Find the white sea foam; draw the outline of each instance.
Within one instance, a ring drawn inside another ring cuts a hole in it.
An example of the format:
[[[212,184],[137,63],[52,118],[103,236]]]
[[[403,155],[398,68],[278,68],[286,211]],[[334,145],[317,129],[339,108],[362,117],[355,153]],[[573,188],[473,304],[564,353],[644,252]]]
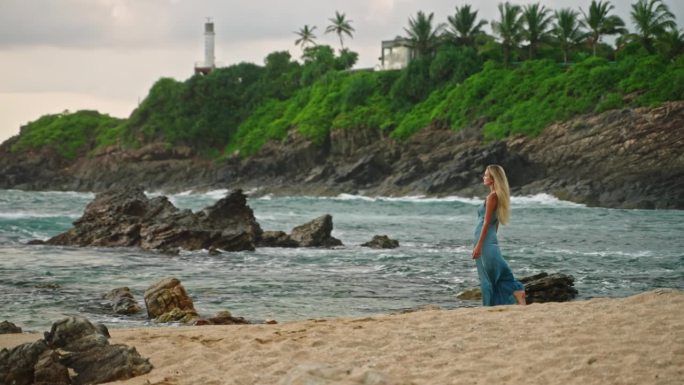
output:
[[[21,211],[17,212],[0,212],[0,219],[19,219],[42,218],[47,218],[64,217],[76,219],[80,217],[81,213],[66,212],[48,213],[42,213],[30,211]]]
[[[564,201],[557,198],[549,194],[543,193],[538,194],[523,196],[512,196],[511,199],[512,204],[519,205],[542,205],[547,206],[570,207],[586,207],[585,205],[572,202],[568,201]]]

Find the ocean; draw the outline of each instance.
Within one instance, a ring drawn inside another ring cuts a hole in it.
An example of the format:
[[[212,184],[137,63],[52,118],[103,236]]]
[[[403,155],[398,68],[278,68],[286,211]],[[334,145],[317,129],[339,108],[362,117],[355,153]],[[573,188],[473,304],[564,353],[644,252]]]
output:
[[[143,314],[119,317],[105,313],[103,295],[116,287],[128,286],[144,310],[143,291],[159,279],[172,276],[178,278],[191,296],[200,315],[209,317],[223,310],[255,322],[271,319],[281,321],[394,313],[434,304],[446,309],[481,305],[477,302],[457,300],[456,293],[478,285],[477,273],[470,252],[480,199],[456,197],[434,198],[416,197],[390,198],[343,195],[335,197],[248,197],[248,202],[263,230],[281,230],[289,233],[292,228],[327,213],[333,216],[333,235],[346,245],[335,249],[304,249],[260,248],[252,252],[229,252],[211,256],[205,251],[181,252],[177,257],[133,248],[90,248],[26,245],[32,239],[45,240],[70,228],[95,195],[90,193],[0,190],[0,320],[8,320],[27,330],[47,331],[52,323],[68,315],[79,315],[112,327],[137,327],[153,325]],[[684,289],[684,210],[624,210],[587,207],[542,195],[512,198],[512,223],[499,229],[499,244],[517,278],[544,272],[574,275],[579,300],[597,297],[623,297],[662,287]],[[183,193],[168,196],[177,207],[198,210],[223,197],[228,191],[220,190],[201,194]],[[376,250],[359,246],[377,234],[385,234],[401,243],[398,249]],[[149,196],[161,195],[150,191]]]

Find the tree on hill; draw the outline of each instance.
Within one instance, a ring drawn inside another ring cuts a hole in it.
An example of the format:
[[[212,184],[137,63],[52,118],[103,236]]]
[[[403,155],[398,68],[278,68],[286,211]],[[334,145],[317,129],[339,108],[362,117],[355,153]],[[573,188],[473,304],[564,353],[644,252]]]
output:
[[[643,46],[649,53],[653,53],[655,49],[654,43],[656,39],[662,36],[669,30],[676,30],[675,18],[666,5],[660,0],[639,0],[634,4],[632,4],[632,10],[630,16],[636,27],[637,33],[639,40]]]
[[[334,33],[338,35],[340,42],[341,50],[344,50],[343,37],[344,34],[348,35],[348,36],[353,39],[352,32],[355,32],[355,30],[351,25],[352,20],[347,20],[344,13],[339,13],[337,10],[335,13],[335,17],[329,19],[332,24],[327,27],[325,33]]]
[[[415,18],[409,18],[409,27],[404,29],[407,34],[411,47],[414,51],[415,55],[422,57],[428,57],[433,55],[440,41],[440,35],[445,27],[441,23],[433,27],[434,12],[427,15],[419,10]]]
[[[579,13],[569,8],[565,8],[555,12],[555,23],[553,27],[552,33],[563,53],[564,64],[568,62],[568,57],[570,50],[581,42],[585,38],[586,34],[582,31],[580,22],[579,21]]]
[[[509,63],[511,56],[511,51],[516,48],[520,42],[522,37],[523,21],[521,15],[521,7],[517,5],[513,5],[508,2],[498,5],[500,16],[500,20],[490,22],[494,33],[500,37],[503,50],[504,60],[504,66]]]
[[[467,4],[460,7],[456,7],[455,15],[448,16],[447,36],[458,46],[475,47],[476,39],[477,36],[483,34],[482,28],[488,24],[486,20],[477,21],[477,17],[478,11],[471,11],[471,6]]]
[[[656,43],[658,50],[664,54],[667,58],[672,59],[676,57],[684,54],[684,32],[680,30],[676,29],[671,30],[666,32],[660,36]]]
[[[303,51],[307,48],[309,44],[314,46],[316,45],[315,41],[316,37],[313,32],[318,27],[314,26],[310,28],[308,25],[306,25],[298,31],[294,32],[296,34],[300,37],[294,41],[295,46],[300,45]]]
[[[523,26],[523,36],[529,43],[529,59],[535,59],[537,50],[539,44],[548,40],[549,36],[549,30],[553,17],[545,6],[536,3],[534,4],[529,4],[525,6],[522,13]]]
[[[593,55],[596,56],[598,43],[603,35],[612,35],[626,33],[625,24],[623,20],[618,15],[608,15],[615,8],[608,0],[607,2],[592,0],[587,14],[581,9],[584,19],[582,23],[584,27],[590,30],[589,38],[589,42],[592,48]]]

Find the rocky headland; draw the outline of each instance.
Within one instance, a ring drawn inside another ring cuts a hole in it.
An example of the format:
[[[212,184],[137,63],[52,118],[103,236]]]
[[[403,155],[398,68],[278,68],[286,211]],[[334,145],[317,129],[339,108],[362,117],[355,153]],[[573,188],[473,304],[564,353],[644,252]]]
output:
[[[322,144],[315,143],[292,131],[284,141],[268,143],[252,157],[243,158],[236,154],[227,159],[212,161],[197,156],[190,147],[169,147],[160,143],[151,143],[139,149],[128,149],[116,146],[99,149],[69,162],[48,147],[36,152],[11,153],[9,149],[16,137],[0,145],[0,189],[102,191],[115,187],[141,186],[148,190],[171,192],[190,190],[235,189],[255,190],[257,194],[294,195],[336,195],[340,193],[391,196],[414,195],[444,196],[448,195],[477,196],[485,192],[480,185],[481,174],[486,164],[497,163],[506,167],[513,195],[547,193],[562,199],[594,206],[622,208],[684,209],[684,102],[669,102],[654,108],[627,108],[582,116],[549,126],[538,137],[512,137],[499,141],[483,142],[480,127],[470,127],[457,132],[435,125],[419,132],[406,141],[398,142],[376,129],[334,129]]]

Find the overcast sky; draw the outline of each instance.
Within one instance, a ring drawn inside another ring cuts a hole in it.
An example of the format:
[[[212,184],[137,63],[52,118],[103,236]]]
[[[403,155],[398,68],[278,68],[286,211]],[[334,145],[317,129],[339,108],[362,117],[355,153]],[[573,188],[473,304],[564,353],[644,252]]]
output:
[[[244,1],[222,0],[0,0],[0,142],[18,133],[20,126],[45,114],[67,110],[94,109],[119,117],[127,117],[159,77],[171,77],[183,81],[192,75],[194,63],[203,59],[203,24],[208,16],[215,22],[216,40],[215,54],[217,62],[228,65],[244,61],[260,64],[269,52],[287,50],[298,59],[302,51],[294,46],[295,32],[306,24],[316,26],[317,42],[338,48],[339,42],[336,35],[323,33],[336,10],[345,13],[356,30],[353,40],[346,40],[344,45],[359,53],[358,67],[375,67],[380,53],[380,42],[402,35],[410,17],[420,10],[434,13],[436,22],[444,22],[457,6],[470,3],[483,19],[490,20],[498,18],[497,4],[501,1],[415,0],[355,0],[337,1],[315,0],[256,0]],[[587,9],[590,0],[555,0],[540,2],[553,10],[567,7]],[[627,22],[630,30],[634,30],[629,17],[631,0],[613,0],[615,12]],[[666,0],[679,25],[684,26],[684,0]],[[532,2],[511,1],[522,6]]]

